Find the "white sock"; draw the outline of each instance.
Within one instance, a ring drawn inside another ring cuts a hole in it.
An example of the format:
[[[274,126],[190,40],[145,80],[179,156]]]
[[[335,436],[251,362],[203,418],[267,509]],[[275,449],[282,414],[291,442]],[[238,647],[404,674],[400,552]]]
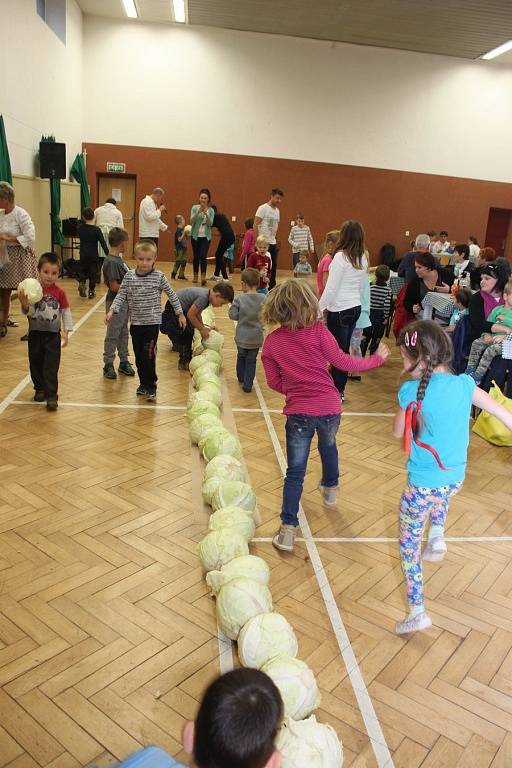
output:
[[[415,617],[421,613],[425,611],[423,602],[421,605],[411,605],[409,608],[409,614],[408,618],[410,619]]]
[[[430,526],[428,536],[428,540],[430,541],[435,538],[441,537],[444,538],[444,525],[435,524]]]

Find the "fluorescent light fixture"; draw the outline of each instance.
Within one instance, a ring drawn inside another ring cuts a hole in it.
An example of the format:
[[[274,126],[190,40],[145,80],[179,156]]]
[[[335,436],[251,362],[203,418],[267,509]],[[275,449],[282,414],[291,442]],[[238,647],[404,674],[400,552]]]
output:
[[[175,22],[181,23],[185,23],[186,19],[185,0],[173,0],[173,4],[174,18]]]
[[[134,0],[122,0],[122,1],[126,15],[130,18],[138,18],[138,15]]]
[[[485,60],[493,59],[507,52],[512,49],[512,39],[482,55],[481,58]]]

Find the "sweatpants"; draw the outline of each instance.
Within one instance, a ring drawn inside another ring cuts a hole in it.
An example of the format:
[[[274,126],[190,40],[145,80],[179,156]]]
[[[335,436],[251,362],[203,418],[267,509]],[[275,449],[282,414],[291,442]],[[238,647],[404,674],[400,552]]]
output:
[[[141,386],[149,393],[155,393],[157,388],[156,362],[157,344],[160,325],[137,325],[131,324],[130,331],[137,370]]]
[[[121,363],[128,362],[128,314],[127,309],[122,309],[119,313],[114,313],[110,322],[107,326],[104,344],[104,352],[103,359],[105,365],[114,363],[116,351],[116,349]],[[109,301],[107,299],[105,309],[108,314],[113,300]]]
[[[28,349],[30,373],[35,391],[45,393],[47,400],[54,401],[58,400],[58,373],[61,356],[61,336],[59,332],[29,330],[28,339]]]
[[[100,261],[97,256],[93,257],[86,255],[80,258],[78,275],[79,273],[79,281],[82,282],[89,281],[89,291],[92,292],[99,281],[100,269]]]
[[[480,380],[484,377],[487,371],[495,357],[502,354],[502,341],[491,344],[488,344],[480,338],[472,342],[467,368],[476,373],[476,377]]]

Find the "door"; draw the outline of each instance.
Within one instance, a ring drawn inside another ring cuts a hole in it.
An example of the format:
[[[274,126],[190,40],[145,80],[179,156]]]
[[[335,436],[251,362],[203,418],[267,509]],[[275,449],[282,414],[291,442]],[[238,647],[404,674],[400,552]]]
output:
[[[130,249],[133,249],[134,241],[136,178],[131,176],[108,174],[98,174],[98,205],[103,205],[107,198],[111,197],[115,199],[117,203],[117,207],[123,215],[124,227],[129,235]]]
[[[485,246],[490,247],[494,249],[497,257],[504,256],[507,249],[507,241],[511,220],[512,211],[510,209],[494,208],[490,208],[485,239]]]

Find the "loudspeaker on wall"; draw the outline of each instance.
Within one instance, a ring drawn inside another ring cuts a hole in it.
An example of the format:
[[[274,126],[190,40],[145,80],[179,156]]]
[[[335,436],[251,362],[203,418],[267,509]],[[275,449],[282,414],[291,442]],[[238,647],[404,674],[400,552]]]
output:
[[[64,143],[50,142],[41,142],[39,150],[40,168],[40,178],[46,178],[65,179],[67,175],[66,172],[66,146]]]

